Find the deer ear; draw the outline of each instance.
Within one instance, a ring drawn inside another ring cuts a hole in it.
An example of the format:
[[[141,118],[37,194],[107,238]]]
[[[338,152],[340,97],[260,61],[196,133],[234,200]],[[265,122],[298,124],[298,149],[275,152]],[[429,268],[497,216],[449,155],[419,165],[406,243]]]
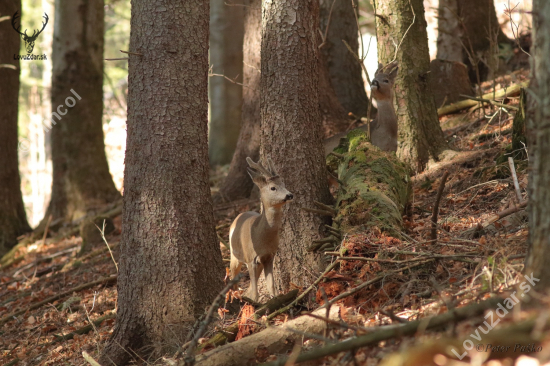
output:
[[[267,181],[264,175],[250,168],[247,168],[248,173],[255,184],[260,188],[264,186],[267,182]]]
[[[378,67],[376,71],[375,72],[375,78],[381,71],[382,73],[383,67],[384,66],[380,63],[378,63]]]

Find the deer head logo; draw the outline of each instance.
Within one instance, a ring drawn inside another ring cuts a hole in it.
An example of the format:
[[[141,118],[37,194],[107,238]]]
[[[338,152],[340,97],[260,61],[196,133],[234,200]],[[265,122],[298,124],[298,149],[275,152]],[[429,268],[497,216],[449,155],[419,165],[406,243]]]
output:
[[[45,21],[41,30],[35,30],[31,36],[27,35],[27,28],[24,33],[20,32],[21,25],[18,27],[16,27],[16,19],[19,18],[18,11],[12,16],[12,26],[22,37],[25,43],[25,47],[28,54],[32,53],[36,39],[41,33],[47,25],[49,19],[46,12],[44,16]]]

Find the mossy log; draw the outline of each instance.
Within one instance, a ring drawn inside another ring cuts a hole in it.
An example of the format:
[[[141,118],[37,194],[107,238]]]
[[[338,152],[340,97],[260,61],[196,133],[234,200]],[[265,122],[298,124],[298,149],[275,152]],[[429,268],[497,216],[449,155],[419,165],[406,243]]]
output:
[[[341,232],[348,233],[366,228],[376,227],[397,237],[402,228],[402,216],[408,203],[412,188],[411,182],[406,165],[400,162],[394,152],[385,152],[369,143],[364,132],[356,130],[349,133],[346,138],[335,151],[343,155],[342,159],[329,156],[327,160],[329,166],[336,167],[338,178],[341,183],[336,199],[336,207],[338,211],[333,225],[338,227]]]

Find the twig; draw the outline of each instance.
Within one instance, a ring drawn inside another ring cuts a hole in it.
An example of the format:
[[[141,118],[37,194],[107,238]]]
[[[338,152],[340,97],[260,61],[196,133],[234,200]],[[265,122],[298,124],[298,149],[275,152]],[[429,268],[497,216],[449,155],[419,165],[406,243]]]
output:
[[[519,205],[511,207],[496,214],[489,219],[481,225],[484,229],[485,228],[497,221],[507,216],[519,211],[527,206],[529,200],[525,200],[521,202],[520,201]]]
[[[341,352],[352,350],[374,344],[376,344],[381,341],[414,334],[421,326],[425,329],[431,329],[439,327],[452,322],[457,322],[483,314],[485,310],[494,308],[503,300],[497,297],[476,304],[454,309],[444,314],[409,322],[402,325],[393,325],[382,327],[377,331],[341,342],[323,347],[300,355],[295,362],[301,362],[314,360]],[[263,364],[265,366],[280,366],[284,365],[286,361],[286,357],[281,357],[277,360],[269,363]]]
[[[446,181],[449,175],[449,171],[445,171],[442,178],[437,194],[436,199],[433,210],[432,216],[431,239],[431,240],[436,241],[437,239],[437,225],[439,209],[439,206],[443,191],[444,191]]]
[[[318,47],[318,49],[321,49],[326,43],[326,41],[328,33],[332,15],[334,5],[336,1],[337,0],[333,0],[330,10],[324,35],[323,34],[319,34],[321,35],[322,42]]]
[[[48,233],[49,227],[53,216],[51,215],[50,215],[46,224],[45,230],[44,233],[42,240],[42,245],[46,244],[45,243],[46,238]]]
[[[483,102],[487,102],[499,107],[509,109],[515,110],[519,110],[519,108],[514,106],[509,105],[497,102],[495,100],[482,98],[478,97],[468,96],[469,95],[460,94],[460,96],[471,100]]]
[[[434,259],[428,259],[428,260],[421,262],[402,268],[385,272],[371,280],[365,282],[358,286],[331,299],[327,304],[323,304],[321,307],[329,306],[333,304],[342,299],[352,295],[358,292],[364,288],[382,280],[384,278],[391,274],[397,273],[434,261]]]
[[[107,61],[112,61],[125,60],[129,60],[129,58],[111,58],[109,59],[104,59]]]
[[[104,235],[105,229],[106,221],[104,218],[102,229],[100,229],[96,224],[95,226],[97,227],[101,234],[101,236],[107,247],[113,261],[116,268],[117,274],[119,271],[118,266],[113,255],[111,248],[108,243],[105,237],[105,233]]]
[[[508,161],[512,176],[516,194],[518,199],[518,203],[521,203],[523,199],[522,200],[522,196],[516,172],[514,161],[512,157],[508,157]]]
[[[330,206],[317,201],[313,201],[314,204],[321,209],[324,210],[331,212],[335,215],[337,214],[337,210]]]
[[[68,340],[73,339],[75,335],[80,335],[89,333],[93,329],[92,325],[96,327],[101,325],[102,322],[108,320],[116,318],[116,314],[110,314],[103,316],[94,321],[87,325],[72,332],[65,335],[53,335],[57,338],[49,343],[51,345],[59,342]]]
[[[337,153],[333,151],[332,151],[328,154],[331,155],[332,155],[340,159],[344,159],[342,158],[346,157],[342,154]]]
[[[116,281],[118,276],[114,275],[109,277],[108,277],[77,286],[66,291],[59,293],[48,298],[44,300],[34,304],[24,309],[15,312],[11,314],[7,315],[0,319],[0,327],[14,318],[27,312],[41,307],[41,306],[71,295],[75,292],[78,292],[98,285],[110,283]]]
[[[319,276],[317,280],[296,298],[293,302],[286,306],[274,312],[267,317],[268,321],[272,319],[276,316],[288,310],[298,303],[301,299],[305,297],[313,288],[319,284],[326,274],[330,272],[339,263],[340,262],[336,261],[329,265],[323,273]]]
[[[195,335],[191,341],[183,351],[186,351],[187,354],[185,360],[187,364],[194,364],[194,357],[195,349],[199,339],[203,334],[207,326],[210,322],[212,318],[213,313],[219,308],[220,304],[225,297],[225,295],[233,285],[239,281],[242,276],[242,272],[241,272],[227,283],[227,284],[223,289],[218,295],[211,305],[209,309],[205,318],[201,324]]]
[[[118,50],[121,52],[127,54],[134,55],[143,56],[143,54],[139,53],[132,52],[128,51]]]
[[[391,311],[379,310],[379,312],[390,318],[392,320],[398,323],[404,324],[409,322],[405,319],[399,317],[394,314]]]
[[[90,365],[95,366],[102,366],[85,351],[83,351],[82,354],[83,357]]]
[[[412,5],[411,0],[409,0],[409,4],[411,9],[411,11],[413,14],[413,19],[411,23],[404,34],[400,42],[396,47],[395,53],[393,58],[390,63],[396,60],[397,56],[397,53],[406,36],[411,28],[415,22],[416,18],[416,13],[415,15],[414,9]]]
[[[341,322],[317,315],[312,313],[307,313],[309,314],[305,314],[305,315],[318,319],[325,321],[327,323],[335,325],[341,327],[341,328],[350,329],[356,332],[363,332],[361,333],[373,331],[372,330],[372,329],[351,325],[344,322]]]

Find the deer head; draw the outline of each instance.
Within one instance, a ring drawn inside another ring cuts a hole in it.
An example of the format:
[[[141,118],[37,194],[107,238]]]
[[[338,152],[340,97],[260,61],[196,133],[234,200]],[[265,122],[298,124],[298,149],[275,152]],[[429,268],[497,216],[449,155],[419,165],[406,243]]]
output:
[[[279,208],[289,201],[293,200],[293,195],[286,189],[282,179],[275,170],[272,160],[268,158],[268,169],[264,168],[260,163],[254,163],[251,158],[247,157],[247,161],[249,165],[248,172],[254,182],[258,187],[260,191],[260,196],[264,209],[271,207]]]
[[[371,84],[371,89],[374,97],[378,103],[385,100],[392,100],[393,94],[393,86],[398,70],[398,66],[396,61],[395,61],[385,66],[379,65]]]
[[[24,33],[20,32],[21,26],[16,27],[16,19],[19,18],[17,10],[12,19],[12,26],[22,37],[25,42],[25,47],[28,54],[32,53],[36,39],[41,33],[47,25],[49,19],[46,12],[44,16],[45,21],[41,30],[35,30],[31,36],[27,35],[27,28]]]

